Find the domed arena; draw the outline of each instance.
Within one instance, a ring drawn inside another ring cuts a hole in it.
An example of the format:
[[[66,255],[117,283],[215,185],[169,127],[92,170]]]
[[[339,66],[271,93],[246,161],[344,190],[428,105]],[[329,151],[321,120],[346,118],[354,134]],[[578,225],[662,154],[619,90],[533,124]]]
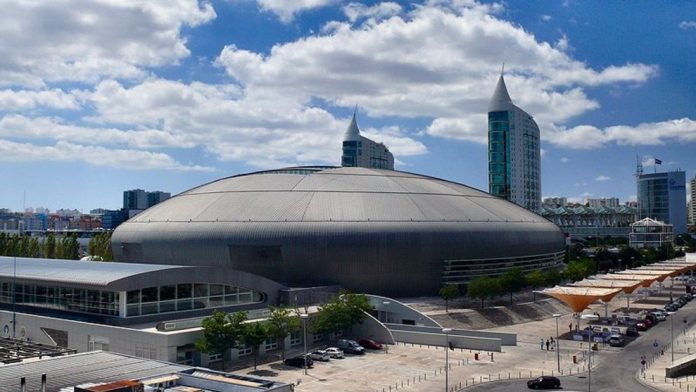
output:
[[[297,167],[244,174],[221,179],[184,192],[141,213],[118,227],[111,238],[115,260],[126,262],[225,267],[265,277],[289,287],[337,285],[356,292],[396,296],[434,295],[445,283],[465,284],[475,276],[494,276],[518,266],[526,271],[557,266],[563,259],[565,241],[561,229],[544,218],[512,203],[464,185],[436,178],[399,171],[346,167]]]

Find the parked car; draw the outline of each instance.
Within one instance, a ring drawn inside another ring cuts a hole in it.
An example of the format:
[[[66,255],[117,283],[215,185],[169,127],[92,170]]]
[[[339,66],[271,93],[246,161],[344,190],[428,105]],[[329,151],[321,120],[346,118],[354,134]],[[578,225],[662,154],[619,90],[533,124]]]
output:
[[[625,341],[623,337],[619,335],[611,335],[608,340],[609,345],[615,347],[621,347],[625,345]]]
[[[365,348],[379,350],[383,348],[382,345],[374,340],[370,339],[360,339],[358,343]]]
[[[671,302],[673,303],[666,304],[664,307],[665,310],[671,312],[676,312],[680,307],[677,303]],[[658,320],[660,321],[664,321],[666,318],[663,317],[662,320],[658,315]]]
[[[625,335],[628,336],[639,336],[637,326],[630,326],[626,328]]]
[[[666,313],[661,311],[654,311],[649,313],[654,316],[657,321],[665,321],[666,319]],[[671,310],[671,304],[667,304],[669,305],[665,305],[665,310],[669,310],[666,308],[670,307]],[[672,311],[676,310],[677,309],[673,309]]]
[[[323,350],[315,350],[308,354],[311,359],[321,361],[329,361],[330,359],[330,355]]]
[[[341,359],[339,358],[344,358],[344,352],[338,348],[336,347],[330,347],[324,350],[331,358]]]
[[[646,324],[645,319],[644,321],[640,321],[635,324],[636,329],[639,331],[646,331],[648,328]]]
[[[343,350],[345,353],[361,355],[365,353],[365,349],[354,340],[348,339],[339,339],[337,343],[337,347]]]
[[[528,388],[533,389],[556,389],[560,388],[560,381],[557,377],[549,376],[540,376],[540,377],[530,380],[527,383]]]
[[[313,366],[313,361],[311,357],[307,357],[305,362],[305,358],[302,354],[302,356],[298,356],[290,358],[285,359],[284,364],[288,366],[298,367],[300,368],[304,368],[305,364],[306,362],[306,364],[308,368],[312,368]]]

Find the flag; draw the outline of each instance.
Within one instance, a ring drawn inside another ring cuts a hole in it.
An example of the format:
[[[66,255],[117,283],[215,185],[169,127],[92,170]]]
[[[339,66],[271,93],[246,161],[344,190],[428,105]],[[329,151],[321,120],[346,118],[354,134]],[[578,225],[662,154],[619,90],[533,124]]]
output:
[[[654,158],[654,162],[657,166],[657,164],[661,164],[662,162],[660,159]]]

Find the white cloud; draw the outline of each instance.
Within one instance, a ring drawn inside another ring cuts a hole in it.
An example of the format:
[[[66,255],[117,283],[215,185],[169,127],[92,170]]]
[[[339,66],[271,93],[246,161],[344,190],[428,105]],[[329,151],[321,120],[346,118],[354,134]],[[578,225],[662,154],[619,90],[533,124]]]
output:
[[[409,156],[426,154],[428,151],[424,144],[410,137],[402,130],[396,126],[392,126],[379,129],[372,128],[362,129],[360,133],[376,142],[383,142],[395,156]]]
[[[546,138],[549,142],[562,147],[577,149],[587,149],[598,148],[610,143],[615,143],[619,145],[662,145],[671,141],[686,143],[696,141],[696,121],[686,118],[671,120],[653,123],[643,123],[636,126],[628,126],[624,125],[607,127],[603,129],[587,125],[576,126],[572,128],[558,127],[549,127]]]
[[[402,12],[402,7],[398,4],[394,2],[383,2],[372,6],[368,6],[358,3],[351,3],[343,7],[343,11],[347,18],[353,23],[360,19],[368,19],[371,23],[397,15]]]
[[[106,166],[136,170],[162,170],[185,171],[213,171],[213,168],[202,166],[181,164],[166,154],[135,150],[119,149],[110,149],[103,147],[74,144],[62,141],[50,146],[44,146],[25,143],[18,143],[0,138],[0,161],[20,162],[25,161],[40,161],[83,162],[91,165]]]
[[[553,18],[550,15],[544,14],[539,17],[544,21],[549,21]]]
[[[3,43],[0,47],[0,85],[28,86],[33,88],[45,86],[49,82],[70,81],[91,82],[103,77],[140,78],[148,73],[147,68],[172,64],[189,55],[185,40],[180,34],[181,26],[195,26],[213,19],[216,13],[210,4],[199,4],[197,0],[176,0],[161,2],[126,0],[117,2],[108,0],[95,1],[89,0],[74,1],[62,0],[15,2],[4,3],[0,15],[0,35]]]
[[[397,16],[357,26],[333,22],[323,28],[324,35],[306,37],[293,42],[275,45],[268,54],[240,49],[233,45],[225,46],[216,62],[243,86],[246,94],[305,103],[316,97],[336,106],[349,107],[357,103],[371,116],[428,117],[433,119],[425,131],[434,135],[485,143],[486,139],[485,120],[481,121],[494,87],[501,61],[501,49],[508,55],[506,81],[516,103],[535,116],[542,126],[551,122],[559,123],[599,107],[599,103],[586,95],[584,87],[623,82],[640,83],[656,75],[656,66],[641,64],[629,64],[596,70],[572,58],[562,50],[540,41],[520,27],[486,13],[491,9],[471,2],[443,3],[435,1]]]
[[[696,21],[683,21],[679,23],[679,26],[680,28],[685,30],[690,29],[696,29]]]
[[[285,23],[288,23],[292,21],[297,13],[307,10],[326,6],[334,2],[334,0],[257,0],[258,3],[262,10],[276,14],[281,21]]]
[[[562,163],[566,163],[570,160],[566,157],[561,157],[560,160]]]
[[[595,181],[607,181],[611,179],[611,177],[603,175],[600,175],[595,178]]]
[[[77,109],[80,105],[74,96],[59,89],[41,90],[37,91],[27,90],[13,90],[7,89],[5,90],[0,90],[0,110],[15,111],[22,111],[34,109],[38,107],[43,107],[57,109]]]

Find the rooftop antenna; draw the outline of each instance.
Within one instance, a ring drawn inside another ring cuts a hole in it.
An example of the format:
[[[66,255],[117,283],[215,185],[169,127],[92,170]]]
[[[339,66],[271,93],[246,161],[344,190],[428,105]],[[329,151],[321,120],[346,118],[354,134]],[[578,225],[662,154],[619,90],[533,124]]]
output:
[[[504,70],[505,64],[503,61],[501,71],[501,77],[504,73]]]

